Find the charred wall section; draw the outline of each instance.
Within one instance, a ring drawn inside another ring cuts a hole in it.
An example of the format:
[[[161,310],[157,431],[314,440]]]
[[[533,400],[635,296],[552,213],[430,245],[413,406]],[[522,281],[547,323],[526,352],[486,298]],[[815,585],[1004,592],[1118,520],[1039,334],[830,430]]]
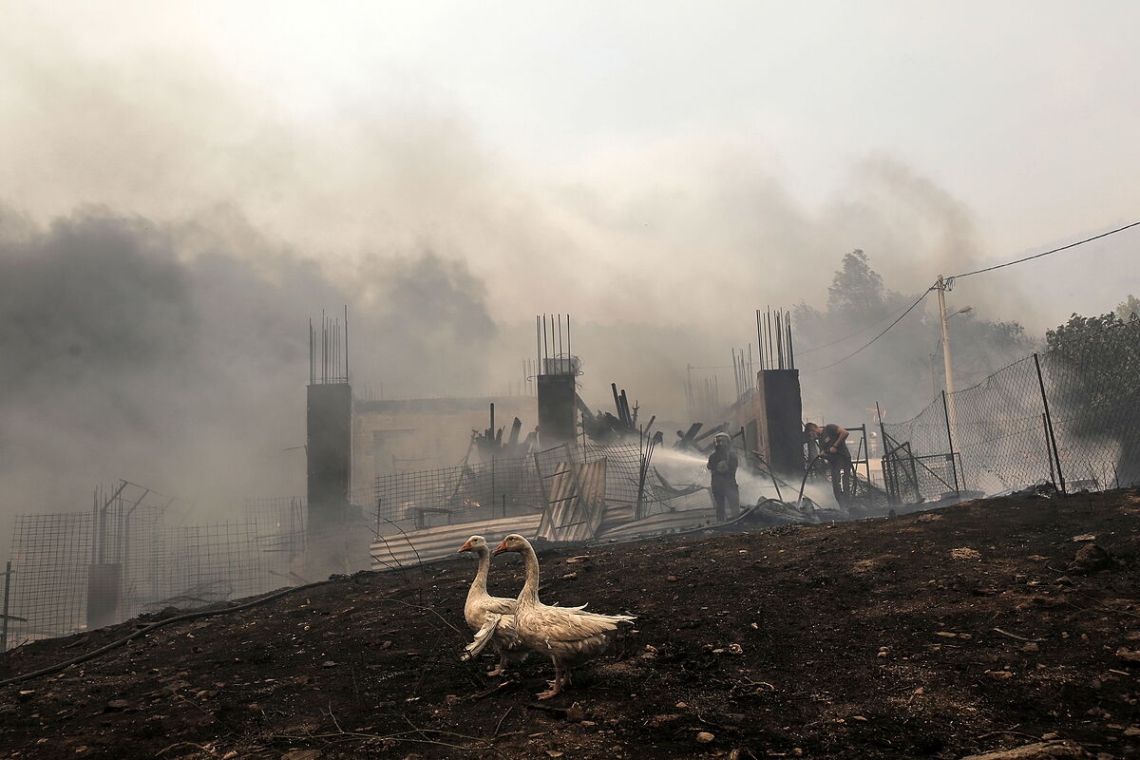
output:
[[[348,383],[310,384],[307,389],[307,494],[309,517],[308,529],[310,533],[319,533],[343,523],[347,516],[352,470],[352,426],[353,404],[351,387]]]
[[[757,375],[757,391],[746,404],[740,408],[741,419],[737,423],[747,430],[750,446],[754,440],[757,448],[775,472],[788,476],[800,477],[803,473],[805,464],[803,450],[804,438],[802,426],[802,403],[798,369],[772,369],[760,371]]]
[[[551,447],[563,442],[575,440],[576,434],[576,378],[574,374],[546,374],[537,376],[539,444],[544,447]]]

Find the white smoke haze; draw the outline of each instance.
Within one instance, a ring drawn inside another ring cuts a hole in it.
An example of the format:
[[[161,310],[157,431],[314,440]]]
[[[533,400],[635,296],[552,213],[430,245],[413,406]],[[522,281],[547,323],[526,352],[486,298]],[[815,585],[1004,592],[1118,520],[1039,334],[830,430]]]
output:
[[[374,56],[364,68],[344,62],[344,81],[306,80],[310,100],[284,97],[266,69],[236,69],[221,51],[228,38],[190,44],[184,28],[207,23],[184,8],[182,18],[136,8],[155,29],[147,44],[105,20],[106,38],[54,23],[70,11],[54,7],[42,17],[28,6],[6,4],[13,22],[0,37],[0,308],[0,416],[1,532],[17,513],[87,509],[94,485],[124,478],[197,502],[210,518],[244,497],[304,493],[304,419],[309,320],[348,311],[353,386],[383,389],[386,397],[498,394],[519,383],[522,361],[535,357],[535,314],[571,315],[574,353],[583,357],[582,396],[591,408],[612,411],[612,382],[649,416],[686,423],[686,366],[718,367],[722,401],[731,401],[730,352],[755,343],[755,309],[822,303],[844,253],[862,247],[890,290],[918,295],[940,273],[963,271],[982,258],[971,210],[937,182],[899,158],[878,154],[853,162],[848,183],[817,192],[823,203],[805,203],[790,188],[788,158],[760,136],[729,131],[650,135],[637,147],[598,149],[589,162],[548,172],[518,165],[494,148],[503,137],[482,133],[448,89]],[[891,395],[890,379],[869,374],[836,398],[805,398],[805,407],[832,416]],[[1034,308],[1023,294],[979,283],[968,302],[984,318],[1016,319]]]

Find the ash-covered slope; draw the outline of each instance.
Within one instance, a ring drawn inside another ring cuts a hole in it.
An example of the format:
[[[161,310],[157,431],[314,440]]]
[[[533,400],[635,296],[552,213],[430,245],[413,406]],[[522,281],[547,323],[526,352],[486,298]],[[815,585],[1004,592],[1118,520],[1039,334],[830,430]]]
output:
[[[638,615],[635,629],[615,642],[608,655],[575,673],[575,686],[547,703],[533,699],[553,673],[548,661],[533,656],[512,679],[489,681],[482,673],[492,662],[463,663],[458,655],[469,638],[461,607],[476,566],[465,558],[401,572],[363,573],[213,610],[134,621],[73,637],[28,644],[0,657],[0,758],[194,758],[269,759],[455,757],[542,758],[962,757],[1037,744],[1034,757],[1140,757],[1140,493],[1132,490],[1055,499],[979,501],[895,518],[817,526],[785,526],[749,533],[676,536],[639,543],[556,548],[542,553],[543,601]],[[491,593],[513,595],[521,585],[521,564],[512,556],[494,558]]]

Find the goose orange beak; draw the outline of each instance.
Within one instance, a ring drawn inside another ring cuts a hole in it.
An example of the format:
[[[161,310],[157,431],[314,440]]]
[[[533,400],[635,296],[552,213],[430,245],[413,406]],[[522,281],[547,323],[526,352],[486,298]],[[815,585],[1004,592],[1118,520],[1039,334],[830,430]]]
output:
[[[474,550],[473,549],[470,539],[464,543],[464,545],[459,549],[458,549],[457,553],[461,553],[470,551]]]
[[[493,551],[493,555],[497,555],[508,551],[505,540],[499,544]]]

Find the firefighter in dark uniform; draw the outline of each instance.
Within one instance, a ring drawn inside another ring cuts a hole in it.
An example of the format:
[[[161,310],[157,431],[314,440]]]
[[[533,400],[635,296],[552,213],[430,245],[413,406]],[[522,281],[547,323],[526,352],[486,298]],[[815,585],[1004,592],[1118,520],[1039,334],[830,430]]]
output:
[[[736,475],[739,460],[731,447],[729,434],[721,432],[714,437],[714,448],[708,459],[707,468],[711,474],[711,492],[716,511],[717,522],[725,522],[730,508],[732,517],[736,516],[739,510],[739,492]]]

